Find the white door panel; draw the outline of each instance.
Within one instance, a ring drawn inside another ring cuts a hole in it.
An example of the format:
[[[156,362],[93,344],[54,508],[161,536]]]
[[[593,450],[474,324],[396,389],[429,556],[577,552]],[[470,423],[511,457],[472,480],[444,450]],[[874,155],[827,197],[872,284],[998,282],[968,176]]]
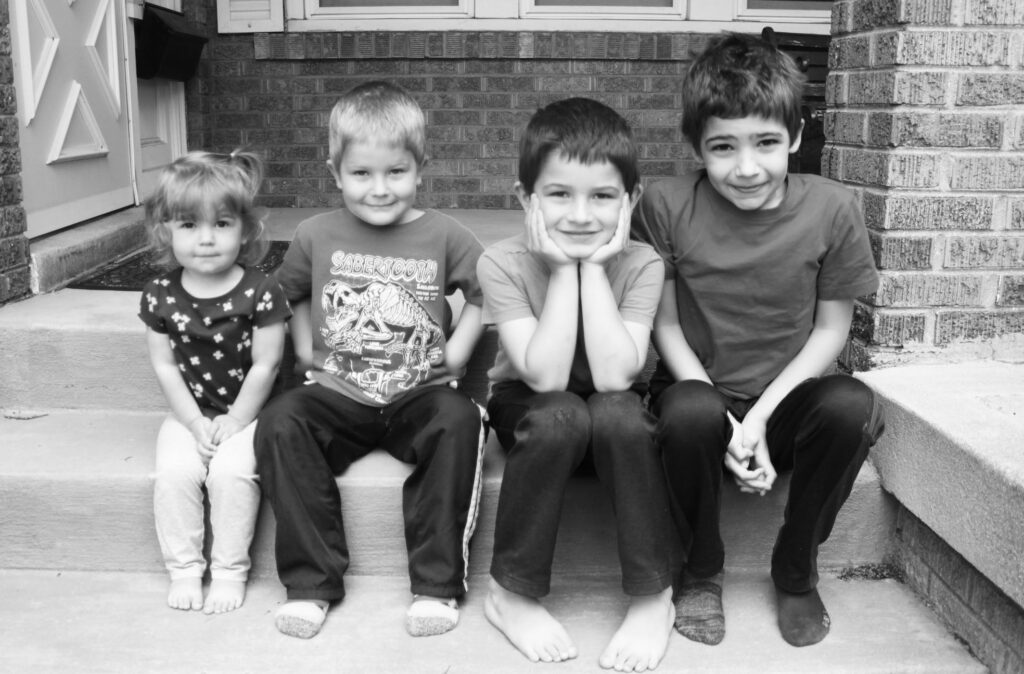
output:
[[[135,203],[132,182],[131,145],[125,89],[123,2],[115,0],[10,0],[13,60],[17,75],[24,206],[27,213],[29,237],[38,236]]]
[[[139,191],[142,199],[148,197],[154,188],[161,168],[186,152],[185,96],[183,83],[159,78],[137,80],[138,109],[137,124],[139,143],[138,179]],[[150,4],[177,11],[181,11],[181,0],[150,0]]]

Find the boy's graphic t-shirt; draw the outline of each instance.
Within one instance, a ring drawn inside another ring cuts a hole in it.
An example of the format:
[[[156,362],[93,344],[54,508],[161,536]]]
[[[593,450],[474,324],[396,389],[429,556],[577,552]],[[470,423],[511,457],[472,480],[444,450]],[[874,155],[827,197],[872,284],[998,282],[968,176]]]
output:
[[[228,413],[252,364],[252,340],[254,328],[262,328],[288,319],[291,315],[290,307],[279,284],[259,269],[247,268],[238,284],[226,294],[212,298],[197,298],[188,293],[181,285],[182,268],[178,268],[149,281],[144,288],[141,298],[139,316],[142,321],[156,332],[167,335],[180,371],[200,407],[218,413]]]
[[[816,175],[789,174],[785,198],[778,208],[761,211],[741,211],[715,190],[702,170],[649,186],[633,216],[632,235],[653,245],[666,261],[668,283],[675,283],[677,306],[682,332],[712,381],[723,393],[737,399],[756,399],[803,347],[812,331],[817,300],[853,299],[876,291],[879,281],[866,229],[854,194],[839,183]],[[662,365],[655,378],[669,377]]]
[[[467,302],[478,305],[483,301],[474,269],[482,248],[476,237],[456,220],[436,211],[427,211],[411,223],[376,227],[365,223],[344,209],[318,215],[301,223],[276,275],[291,301],[310,299],[313,336],[313,380],[364,404],[383,407],[418,385],[448,383],[452,378],[442,368],[452,313],[445,297],[460,289]]]

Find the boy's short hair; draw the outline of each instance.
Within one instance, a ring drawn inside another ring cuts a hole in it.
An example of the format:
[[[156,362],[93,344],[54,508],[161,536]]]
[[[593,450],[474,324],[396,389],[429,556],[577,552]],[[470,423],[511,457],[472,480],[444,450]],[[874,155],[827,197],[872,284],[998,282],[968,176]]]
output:
[[[269,246],[267,233],[261,218],[263,210],[254,204],[263,177],[263,162],[254,152],[237,149],[229,154],[200,151],[189,152],[163,168],[156,187],[145,203],[145,218],[147,222],[150,248],[157,266],[170,269],[180,266],[173,254],[170,223],[217,217],[222,210],[241,220],[243,239],[237,262],[243,265],[256,265],[264,258]]]
[[[698,154],[706,122],[711,117],[734,119],[753,115],[780,122],[786,127],[792,141],[801,128],[801,107],[804,77],[792,58],[765,40],[751,35],[730,33],[712,39],[690,66],[682,82],[682,132]]]
[[[533,194],[535,183],[544,163],[552,153],[557,152],[569,159],[589,164],[607,161],[618,169],[627,192],[632,193],[639,179],[637,149],[628,123],[613,109],[595,100],[584,98],[569,98],[552,103],[538,110],[529,121],[520,143],[518,178],[526,194]]]
[[[419,166],[423,166],[425,159],[425,121],[423,112],[417,102],[401,87],[384,81],[372,81],[357,86],[343,94],[332,109],[329,126],[329,156],[332,166],[338,170],[346,147],[350,142],[370,141],[403,148],[410,152]]]

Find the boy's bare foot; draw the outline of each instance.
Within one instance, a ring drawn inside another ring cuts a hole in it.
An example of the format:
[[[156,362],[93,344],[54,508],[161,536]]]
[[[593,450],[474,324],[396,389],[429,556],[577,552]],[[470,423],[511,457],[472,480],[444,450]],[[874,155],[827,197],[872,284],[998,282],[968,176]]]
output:
[[[578,650],[561,624],[551,616],[538,600],[514,593],[501,587],[492,577],[489,582],[489,591],[485,601],[485,616],[519,650],[531,661],[560,662],[577,657]]]
[[[223,613],[237,609],[243,604],[246,591],[246,582],[222,579],[213,579],[206,599],[203,605],[204,614]]]
[[[786,592],[776,587],[778,626],[785,641],[793,646],[799,647],[813,645],[824,639],[830,628],[830,618],[816,589],[797,594]]]
[[[675,612],[672,601],[672,588],[670,587],[657,594],[632,597],[630,606],[620,627],[614,635],[599,659],[600,667],[628,672],[642,672],[655,669],[664,656],[673,627],[675,616]]]
[[[275,626],[280,632],[289,636],[306,639],[311,638],[319,632],[325,620],[329,602],[321,600],[295,600],[289,601],[279,607],[275,615]]]
[[[202,588],[202,579],[198,577],[186,577],[175,580],[171,580],[167,600],[168,605],[172,608],[182,610],[199,610],[203,607]]]
[[[675,627],[682,635],[693,641],[715,646],[723,640],[725,633],[725,623],[722,596],[723,572],[706,579],[698,579],[685,573],[675,604],[676,615]]]

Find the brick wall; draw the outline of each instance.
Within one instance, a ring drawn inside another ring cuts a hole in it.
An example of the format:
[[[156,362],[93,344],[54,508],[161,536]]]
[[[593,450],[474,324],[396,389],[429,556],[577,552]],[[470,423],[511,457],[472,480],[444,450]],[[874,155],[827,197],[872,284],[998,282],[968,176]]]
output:
[[[357,84],[374,78],[399,82],[414,95],[426,113],[428,124],[428,162],[419,196],[420,205],[444,208],[519,208],[511,190],[515,179],[518,139],[528,119],[539,106],[567,96],[580,95],[601,100],[622,113],[633,126],[640,145],[641,172],[646,181],[683,173],[696,165],[678,127],[680,105],[679,80],[691,56],[702,48],[709,35],[539,32],[525,31],[485,32],[463,31],[421,32],[364,32],[213,35],[204,53],[200,74],[188,102],[190,146],[222,150],[247,145],[265,154],[269,174],[263,188],[263,205],[278,207],[335,207],[342,199],[326,168],[328,116],[339,95]],[[809,63],[814,84],[808,92],[823,101],[827,51],[819,35],[802,40],[783,37],[779,40]],[[819,146],[809,164],[817,169]]]
[[[897,559],[908,585],[924,598],[939,617],[957,634],[967,642],[975,656],[995,674],[1016,674],[1024,671],[1024,610],[1013,601],[908,510],[900,505],[897,517],[896,546]]]
[[[687,35],[662,41],[670,59],[652,60],[658,44],[641,45],[638,36],[633,36],[633,57],[627,44],[611,45],[608,35],[569,34],[469,33],[378,33],[307,33],[218,36],[207,46],[200,83],[202,128],[190,139],[219,151],[246,144],[263,153],[268,162],[263,204],[278,207],[339,206],[342,199],[326,168],[328,114],[340,94],[361,82],[380,78],[399,83],[413,94],[427,115],[428,162],[419,196],[420,205],[447,208],[518,208],[512,193],[520,132],[536,108],[557,99],[576,94],[599,99],[623,113],[635,128],[641,149],[641,171],[648,179],[673,175],[695,165],[678,129],[679,107],[678,81],[690,49],[699,48],[702,39]],[[639,59],[641,49],[650,49],[652,58]]]
[[[837,0],[833,13],[833,35],[826,91],[828,105],[823,173],[859,190],[882,280],[878,293],[858,306],[854,329],[855,340],[843,358],[856,370],[908,361],[985,357],[1024,359],[1024,150],[1024,10],[1018,0]]]
[[[15,95],[9,24],[9,11],[7,3],[0,4],[0,107],[0,305],[30,293],[29,253],[25,214],[21,204],[21,161],[20,157],[16,99]]]

